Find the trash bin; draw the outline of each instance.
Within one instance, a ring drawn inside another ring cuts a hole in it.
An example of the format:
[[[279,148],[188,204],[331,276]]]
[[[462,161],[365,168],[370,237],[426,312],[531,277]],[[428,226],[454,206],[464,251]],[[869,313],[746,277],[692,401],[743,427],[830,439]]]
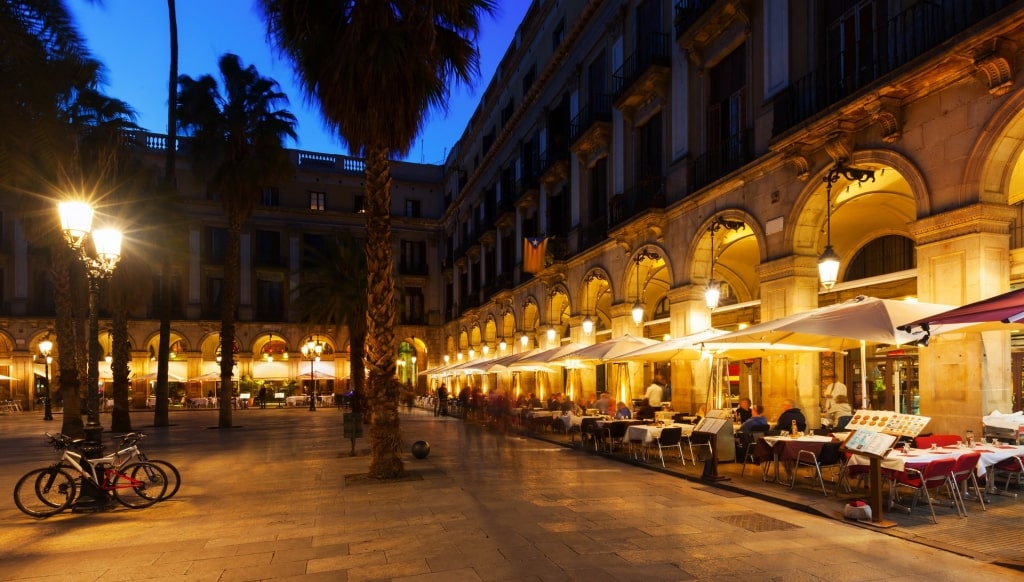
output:
[[[356,413],[347,412],[343,414],[343,438],[362,437],[362,425],[358,418]]]

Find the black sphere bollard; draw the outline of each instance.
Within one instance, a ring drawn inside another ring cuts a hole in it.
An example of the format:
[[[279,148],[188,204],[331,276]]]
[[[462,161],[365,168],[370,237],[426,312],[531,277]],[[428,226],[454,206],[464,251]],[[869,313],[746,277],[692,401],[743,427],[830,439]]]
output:
[[[427,457],[430,451],[430,445],[425,441],[420,440],[413,443],[411,451],[414,457],[418,459],[423,459]]]

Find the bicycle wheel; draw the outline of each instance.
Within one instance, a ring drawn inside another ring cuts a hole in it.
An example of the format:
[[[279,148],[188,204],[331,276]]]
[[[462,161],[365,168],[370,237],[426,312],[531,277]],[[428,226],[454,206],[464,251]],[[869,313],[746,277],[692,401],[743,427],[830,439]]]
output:
[[[119,469],[112,482],[115,497],[124,505],[131,508],[142,508],[147,507],[162,499],[166,491],[168,482],[165,472],[158,466],[147,462],[131,464]]]
[[[60,512],[70,506],[76,498],[77,488],[74,477],[59,467],[51,467],[34,470],[23,476],[15,486],[14,495],[14,501],[19,509],[28,515],[39,518],[45,518]]]
[[[181,477],[177,468],[169,462],[162,460],[157,460],[147,459],[146,462],[159,466],[164,472],[167,478],[167,491],[164,495],[161,500],[166,500],[172,498],[179,490],[181,482]]]

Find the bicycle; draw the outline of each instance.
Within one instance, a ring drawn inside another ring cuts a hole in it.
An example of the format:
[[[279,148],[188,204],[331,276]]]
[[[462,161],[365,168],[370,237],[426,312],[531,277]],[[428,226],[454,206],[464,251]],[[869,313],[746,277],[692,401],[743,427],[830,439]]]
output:
[[[172,498],[179,491],[181,480],[180,473],[176,467],[168,461],[157,459],[149,459],[147,455],[138,448],[137,444],[141,439],[146,437],[144,433],[132,432],[122,436],[121,440],[117,446],[119,450],[115,454],[120,460],[116,466],[120,466],[134,461],[151,463],[162,467],[168,479],[168,490],[160,501]]]
[[[14,492],[14,500],[19,509],[32,517],[43,518],[54,515],[68,508],[76,501],[79,490],[78,479],[89,483],[97,490],[130,508],[137,509],[147,507],[162,499],[167,489],[167,476],[159,466],[148,462],[129,462],[118,465],[119,452],[95,459],[86,459],[82,453],[70,449],[81,445],[82,440],[74,440],[63,434],[54,435],[46,433],[51,445],[62,452],[60,460],[48,467],[33,470],[26,474],[17,482]]]

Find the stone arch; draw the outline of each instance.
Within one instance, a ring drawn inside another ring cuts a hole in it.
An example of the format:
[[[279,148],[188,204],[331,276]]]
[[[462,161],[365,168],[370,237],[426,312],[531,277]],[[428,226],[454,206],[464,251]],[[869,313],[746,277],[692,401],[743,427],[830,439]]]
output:
[[[911,160],[899,153],[887,150],[864,150],[854,152],[845,165],[875,170],[875,181],[862,184],[842,180],[833,187],[831,194],[831,241],[841,260],[840,273],[845,273],[854,250],[883,234],[899,234],[910,237],[909,224],[932,211],[927,184],[921,171]],[[829,235],[825,177],[833,167],[831,162],[812,175],[795,201],[787,224],[784,229],[784,245],[796,256],[818,257],[821,253]]]
[[[1024,195],[1024,176],[1016,169],[1021,165],[1017,163],[1024,149],[1024,89],[1019,89],[1006,96],[999,108],[989,117],[969,155],[960,186],[959,198],[962,206],[973,202],[988,202],[1002,204],[1009,204],[1013,195],[1011,184],[1022,180],[1021,194]]]
[[[710,227],[718,219],[744,223],[744,229],[731,234],[727,228],[720,228],[715,235],[715,245],[718,252],[715,267],[715,280],[724,281],[737,293],[738,303],[753,300],[759,296],[759,279],[756,267],[767,260],[767,246],[764,242],[766,236],[763,228],[756,218],[742,209],[728,208],[718,210],[707,217],[698,227],[697,233],[691,240],[686,252],[690,259],[688,278],[692,284],[707,284],[711,267],[711,242]],[[749,247],[752,243],[758,262],[743,266],[737,264],[739,258],[746,258],[749,262],[752,251]]]
[[[638,300],[644,305],[645,317],[649,317],[658,301],[673,288],[672,272],[668,253],[660,245],[652,243],[644,243],[629,255],[628,260],[625,265],[621,288],[623,297],[619,298],[619,303],[626,302],[632,303]],[[639,297],[637,297],[638,277],[639,275]]]

